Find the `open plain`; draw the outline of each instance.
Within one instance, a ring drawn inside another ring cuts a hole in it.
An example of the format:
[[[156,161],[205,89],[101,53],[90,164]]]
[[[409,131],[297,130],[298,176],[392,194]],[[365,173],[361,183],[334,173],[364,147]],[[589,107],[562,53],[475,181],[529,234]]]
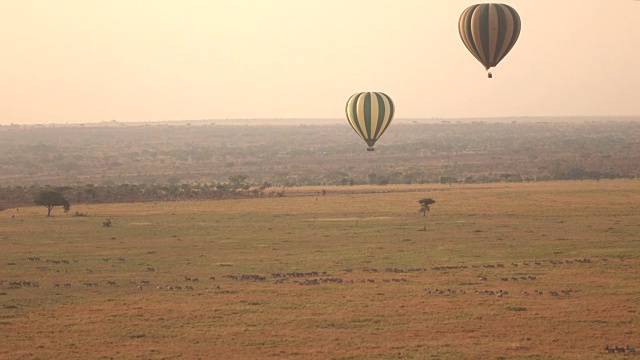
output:
[[[636,180],[567,181],[567,182],[293,188],[283,197],[208,201],[73,205],[83,216],[64,215],[58,207],[48,219],[44,207],[10,208],[0,212],[0,359],[549,359],[592,359],[631,356],[640,344],[640,183]],[[437,201],[425,218],[419,211],[418,199],[429,197]],[[112,227],[102,226],[110,218]]]

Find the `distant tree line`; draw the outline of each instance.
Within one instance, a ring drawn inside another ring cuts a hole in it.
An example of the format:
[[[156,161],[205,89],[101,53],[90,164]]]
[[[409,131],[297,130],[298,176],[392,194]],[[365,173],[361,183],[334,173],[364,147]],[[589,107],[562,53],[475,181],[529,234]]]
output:
[[[29,205],[33,204],[49,206],[64,206],[66,210],[69,205],[64,203],[56,194],[62,195],[64,199],[76,204],[99,203],[132,202],[179,201],[264,197],[275,196],[283,196],[283,190],[275,189],[268,183],[257,184],[249,183],[244,176],[235,176],[228,183],[210,184],[130,184],[96,185],[91,184],[78,186],[32,186],[26,187],[18,186],[0,187],[0,210],[11,207]]]
[[[55,191],[63,195],[65,199],[75,204],[92,203],[174,201],[229,199],[268,197],[279,197],[284,195],[284,188],[311,185],[338,186],[405,184],[453,184],[460,183],[473,184],[480,183],[525,182],[564,180],[629,179],[636,177],[576,169],[570,169],[565,172],[559,172],[553,175],[527,176],[507,173],[499,174],[482,174],[460,178],[455,176],[423,177],[407,177],[400,173],[380,175],[373,173],[368,174],[366,178],[355,179],[345,172],[333,173],[329,176],[318,179],[314,182],[299,183],[295,177],[289,177],[283,185],[254,181],[243,175],[234,175],[225,182],[213,184],[168,183],[162,184],[107,184],[97,185],[91,184],[67,186],[0,186],[0,210],[16,206],[31,205],[39,194]],[[36,204],[44,205],[43,200]]]

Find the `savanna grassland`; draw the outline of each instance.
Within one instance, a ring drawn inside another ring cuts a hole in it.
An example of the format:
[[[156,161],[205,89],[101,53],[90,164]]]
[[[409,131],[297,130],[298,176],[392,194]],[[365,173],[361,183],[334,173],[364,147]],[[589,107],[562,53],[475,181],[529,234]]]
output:
[[[623,354],[607,354],[603,347],[640,347],[640,183],[636,180],[606,180],[602,181],[391,186],[381,187],[331,187],[323,197],[319,188],[294,188],[284,197],[210,201],[77,205],[73,208],[88,216],[77,217],[56,208],[49,219],[43,207],[22,207],[0,213],[0,359],[522,359],[578,359],[619,358]],[[426,218],[419,211],[418,199],[429,197],[437,201]],[[103,227],[104,220],[111,219],[113,227]]]

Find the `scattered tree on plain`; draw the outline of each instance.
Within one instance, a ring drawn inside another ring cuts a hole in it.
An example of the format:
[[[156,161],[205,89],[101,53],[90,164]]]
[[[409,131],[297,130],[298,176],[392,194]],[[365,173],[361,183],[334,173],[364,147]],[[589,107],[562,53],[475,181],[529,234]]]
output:
[[[53,190],[43,190],[38,194],[34,200],[34,204],[44,206],[47,208],[47,217],[50,217],[51,211],[54,207],[59,206],[63,206],[64,211],[67,212],[69,211],[71,207],[69,202],[64,196],[61,192]]]
[[[419,211],[423,213],[423,216],[426,216],[426,213],[430,211],[430,205],[435,204],[435,200],[434,200],[431,198],[424,198],[417,201],[421,204],[421,207]]]

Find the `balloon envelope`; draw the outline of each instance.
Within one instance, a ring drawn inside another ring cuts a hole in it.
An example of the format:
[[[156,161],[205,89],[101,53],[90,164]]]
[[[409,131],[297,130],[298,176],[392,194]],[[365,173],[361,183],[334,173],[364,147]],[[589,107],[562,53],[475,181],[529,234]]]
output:
[[[369,146],[368,150],[372,151],[375,143],[380,137],[391,123],[395,110],[394,105],[390,97],[383,93],[379,92],[362,92],[352,95],[348,100],[346,106],[346,116],[350,124],[354,130]]]
[[[461,39],[467,48],[480,63],[485,66],[486,70],[497,65],[508,53],[514,46],[519,36],[521,28],[521,23],[519,15],[511,6],[503,4],[488,3],[473,5],[464,10],[459,19],[459,31]]]

